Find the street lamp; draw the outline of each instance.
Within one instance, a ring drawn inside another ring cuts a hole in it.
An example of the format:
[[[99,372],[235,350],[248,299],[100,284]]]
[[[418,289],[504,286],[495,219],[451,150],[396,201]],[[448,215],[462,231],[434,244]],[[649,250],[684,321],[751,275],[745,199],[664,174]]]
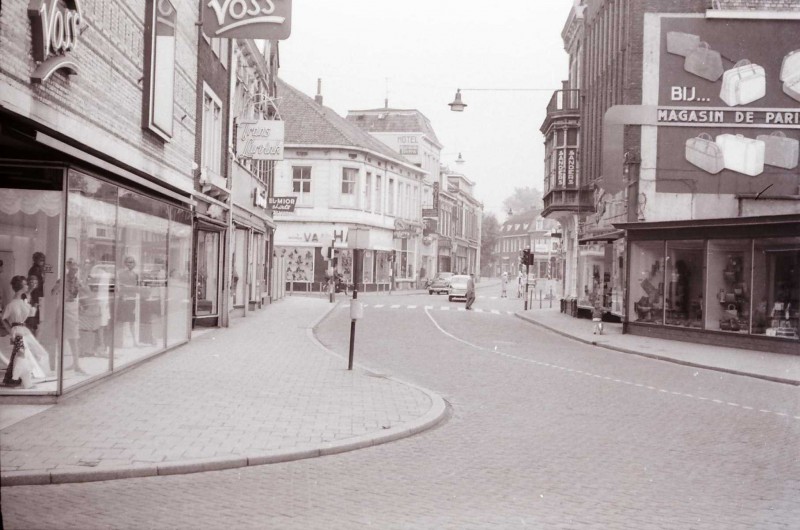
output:
[[[463,112],[468,105],[462,101],[461,90],[468,91],[537,91],[554,92],[561,89],[545,88],[474,88],[462,89],[458,88],[454,100],[448,104],[453,112]]]
[[[458,88],[455,96],[454,101],[448,104],[453,112],[463,112],[467,105],[462,102],[461,95],[461,90]]]

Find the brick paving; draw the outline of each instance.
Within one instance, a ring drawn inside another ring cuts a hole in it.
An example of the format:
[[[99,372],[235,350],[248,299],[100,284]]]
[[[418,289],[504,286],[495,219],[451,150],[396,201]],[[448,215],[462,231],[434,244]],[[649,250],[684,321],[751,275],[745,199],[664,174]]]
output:
[[[408,434],[435,422],[445,411],[440,398],[421,389],[358,369],[348,372],[346,360],[325,350],[312,336],[310,327],[332,309],[326,298],[290,297],[246,318],[235,320],[232,328],[208,331],[184,346],[65,400],[50,408],[0,431],[3,484],[65,482],[218,469],[314,455],[363,446]]]

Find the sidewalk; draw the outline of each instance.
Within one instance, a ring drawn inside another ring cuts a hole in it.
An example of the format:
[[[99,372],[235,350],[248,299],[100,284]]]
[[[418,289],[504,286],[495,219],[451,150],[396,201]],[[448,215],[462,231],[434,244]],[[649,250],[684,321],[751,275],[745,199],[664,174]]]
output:
[[[442,398],[423,389],[360,369],[347,370],[347,360],[329,351],[313,338],[312,328],[337,306],[320,297],[292,296],[245,318],[236,319],[230,328],[204,332],[187,344],[49,407],[38,407],[24,420],[26,405],[4,406],[0,416],[1,486],[93,481],[227,469],[333,454],[396,440],[434,426],[444,418],[447,409]]]
[[[517,317],[578,341],[617,351],[639,355],[670,362],[795,385],[800,385],[800,355],[791,355],[756,351],[645,337],[627,334],[622,335],[622,324],[603,322],[603,335],[593,335],[593,322],[588,319],[573,318],[560,312],[558,307],[541,309],[535,307],[526,311],[517,312]],[[557,299],[553,305],[558,306]]]

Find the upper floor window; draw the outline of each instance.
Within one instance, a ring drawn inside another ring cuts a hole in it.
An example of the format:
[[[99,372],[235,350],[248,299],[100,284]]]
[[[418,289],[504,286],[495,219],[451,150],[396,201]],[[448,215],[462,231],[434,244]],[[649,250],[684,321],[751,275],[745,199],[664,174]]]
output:
[[[297,195],[299,204],[311,204],[311,167],[307,166],[293,166],[293,176],[292,177],[293,193]]]
[[[223,67],[227,69],[228,67],[228,53],[229,39],[219,38],[215,38],[210,40],[210,44],[213,52],[219,59]]]
[[[364,199],[363,203],[365,211],[372,211],[372,173],[367,172],[365,177],[364,194]]]
[[[394,179],[390,178],[388,182],[387,202],[387,206],[386,210],[388,215],[394,215]]]
[[[382,214],[383,212],[383,206],[382,183],[382,178],[380,175],[376,175],[376,186],[375,193],[376,201],[375,199],[377,213]]]
[[[222,104],[220,99],[205,85],[203,97],[202,136],[201,164],[203,168],[210,170],[218,175],[222,175]]]
[[[355,207],[357,197],[356,193],[357,187],[358,169],[352,168],[342,168],[341,189],[341,204],[343,205]]]

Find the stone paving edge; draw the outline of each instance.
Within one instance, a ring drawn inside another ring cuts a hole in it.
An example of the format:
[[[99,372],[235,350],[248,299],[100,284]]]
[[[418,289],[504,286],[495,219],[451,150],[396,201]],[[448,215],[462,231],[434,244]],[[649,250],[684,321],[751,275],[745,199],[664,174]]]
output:
[[[609,344],[581,338],[542,323],[521,313],[517,312],[515,316],[525,321],[543,328],[565,337],[585,344],[620,352],[691,367],[717,371],[734,375],[749,377],[785,384],[796,386],[800,386],[800,381],[761,374],[752,373],[723,367],[693,362],[662,355],[643,352]]]
[[[342,453],[374,446],[395,441],[412,436],[436,426],[447,417],[447,404],[441,396],[419,386],[387,376],[383,376],[398,383],[414,388],[428,396],[431,402],[431,407],[424,415],[398,428],[390,428],[378,433],[371,433],[335,442],[325,443],[318,447],[248,456],[230,456],[215,458],[167,462],[150,465],[125,466],[82,470],[56,470],[47,472],[11,471],[3,473],[0,477],[0,486],[5,487],[32,485],[44,485],[101,481],[215,471],[246,467],[281,463]],[[319,347],[330,354],[340,358],[341,356],[324,346],[314,335],[314,330],[340,303],[336,303],[307,329],[307,335]],[[367,370],[359,363],[358,367],[366,374]]]

